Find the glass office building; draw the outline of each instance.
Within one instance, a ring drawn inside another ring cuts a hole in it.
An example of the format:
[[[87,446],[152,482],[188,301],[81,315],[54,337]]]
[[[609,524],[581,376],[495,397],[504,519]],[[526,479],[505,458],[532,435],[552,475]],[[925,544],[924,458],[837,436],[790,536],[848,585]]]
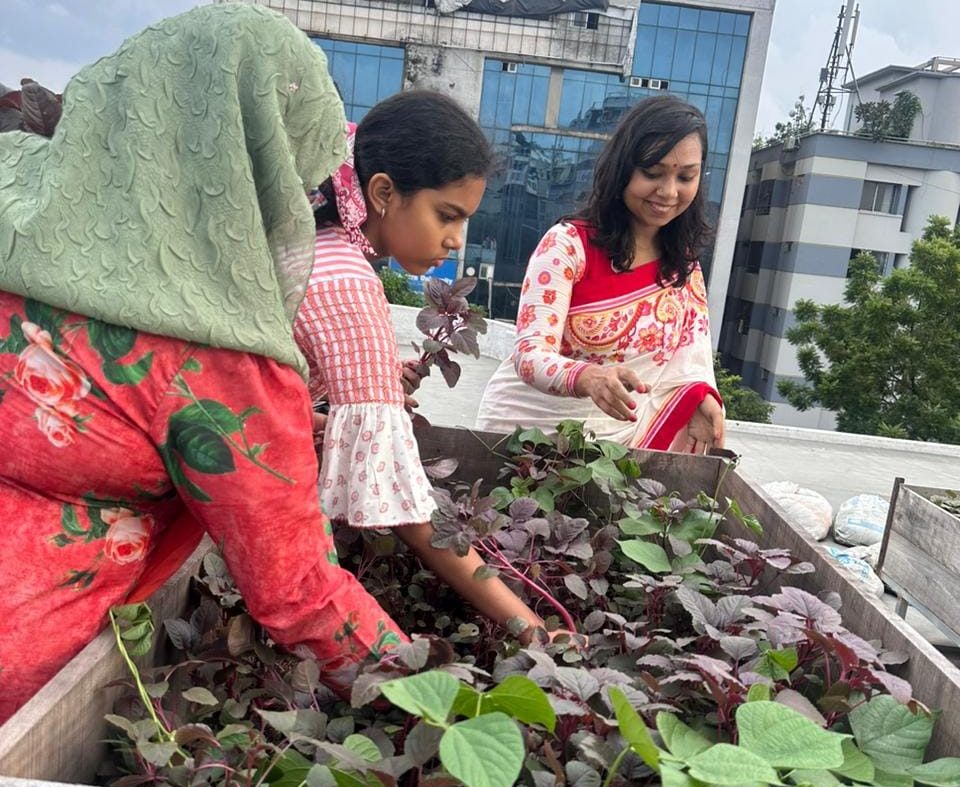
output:
[[[700,108],[707,118],[710,148],[704,181],[711,215],[717,215],[722,201],[752,14],[643,1],[638,10],[636,41],[627,76],[565,66],[518,62],[488,56],[484,61],[478,120],[497,151],[498,164],[476,217],[470,220],[465,265],[478,268],[481,263],[494,264],[493,316],[513,318],[528,257],[547,228],[561,216],[574,210],[589,188],[598,152],[624,112],[642,98],[665,91],[682,97]],[[351,120],[357,120],[378,99],[402,88],[403,48],[317,39],[327,53]],[[701,262],[709,269],[709,253]]]
[[[404,59],[404,48],[400,46],[387,46],[378,44],[358,43],[329,39],[313,38],[314,42],[322,48],[328,60],[329,69],[344,102],[347,119],[357,123],[369,109],[380,100],[402,90]]]

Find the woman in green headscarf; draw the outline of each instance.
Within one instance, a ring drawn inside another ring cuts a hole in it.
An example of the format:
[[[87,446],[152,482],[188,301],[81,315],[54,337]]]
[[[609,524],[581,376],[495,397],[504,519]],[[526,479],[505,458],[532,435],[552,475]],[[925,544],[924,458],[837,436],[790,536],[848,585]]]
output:
[[[216,5],[189,12],[149,28],[76,76],[65,89],[63,117],[52,140],[16,132],[0,135],[0,446],[0,585],[0,721],[4,720],[101,629],[110,606],[126,602],[143,574],[168,574],[176,560],[159,567],[162,537],[188,514],[218,543],[252,613],[280,644],[310,647],[332,685],[345,685],[353,664],[404,639],[394,623],[336,560],[329,527],[319,509],[309,401],[291,327],[313,260],[314,219],[303,185],[322,182],[345,156],[343,112],[319,49],[279,14],[250,5]]]

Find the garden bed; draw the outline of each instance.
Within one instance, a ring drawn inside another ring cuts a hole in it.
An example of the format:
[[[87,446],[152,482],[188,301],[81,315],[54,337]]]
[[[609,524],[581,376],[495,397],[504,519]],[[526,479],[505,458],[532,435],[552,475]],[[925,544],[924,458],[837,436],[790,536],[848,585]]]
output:
[[[98,766],[107,755],[108,726],[104,717],[111,712],[121,689],[111,685],[128,677],[128,671],[117,648],[113,631],[107,628],[72,660],[29,701],[0,727],[0,778],[7,777],[77,783],[92,783]],[[212,548],[206,539],[167,583],[151,596],[148,602],[157,620],[182,614],[188,605],[191,577],[195,575],[205,553]],[[164,643],[159,640],[154,650],[139,661],[145,664],[155,663],[166,655]]]
[[[812,573],[781,575],[789,584],[817,594],[831,591],[840,595],[845,626],[864,640],[881,640],[886,649],[904,652],[909,660],[896,672],[912,684],[914,697],[931,708],[960,708],[960,672],[901,620],[890,614],[877,602],[860,594],[818,545],[785,521],[775,503],[756,485],[726,467],[722,458],[639,452],[635,455],[644,478],[657,480],[682,497],[720,488],[716,496],[734,498],[743,510],[758,517],[765,529],[757,539],[760,548],[789,548],[795,559],[813,565]],[[104,752],[100,742],[118,732],[109,730],[103,716],[111,711],[116,690],[102,687],[125,676],[124,667],[115,649],[113,634],[110,630],[97,639],[0,730],[0,775],[90,783]],[[488,480],[486,491],[494,486],[504,458],[491,451],[502,445],[502,436],[433,427],[417,433],[424,459],[455,457],[460,461],[454,476],[468,482],[481,477]],[[157,621],[186,612],[189,578],[196,570],[200,558],[197,553],[151,602]],[[960,752],[960,718],[954,712],[938,720],[926,758],[930,759]],[[745,532],[738,527],[727,534],[741,538]],[[779,588],[770,586],[763,591],[774,594]],[[730,526],[723,525],[718,537]]]

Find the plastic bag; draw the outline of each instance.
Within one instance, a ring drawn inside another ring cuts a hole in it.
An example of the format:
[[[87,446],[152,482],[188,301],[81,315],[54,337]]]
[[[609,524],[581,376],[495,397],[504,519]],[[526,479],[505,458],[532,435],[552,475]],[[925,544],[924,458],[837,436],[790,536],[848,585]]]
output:
[[[804,488],[793,482],[783,481],[763,484],[764,491],[771,495],[784,510],[790,523],[799,526],[817,541],[824,539],[829,532],[833,516],[832,507],[827,499],[814,490]]]
[[[877,542],[869,546],[856,546],[845,550],[846,554],[863,560],[869,564],[871,568],[876,569],[881,549],[882,542]]]
[[[865,594],[879,598],[883,594],[885,589],[882,581],[876,574],[867,561],[852,554],[853,550],[846,550],[836,547],[828,547],[827,551],[840,565],[854,584]]]
[[[839,543],[854,546],[868,546],[878,543],[882,540],[889,505],[887,499],[875,494],[860,494],[846,500],[838,509],[834,522],[834,539]]]

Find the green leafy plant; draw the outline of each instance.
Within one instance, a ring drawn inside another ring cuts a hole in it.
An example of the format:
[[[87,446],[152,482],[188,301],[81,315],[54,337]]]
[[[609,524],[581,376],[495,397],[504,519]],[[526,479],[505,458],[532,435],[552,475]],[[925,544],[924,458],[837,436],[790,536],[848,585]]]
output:
[[[858,103],[854,108],[854,116],[862,124],[857,133],[862,136],[867,136],[876,141],[883,141],[889,139],[909,139],[916,116],[922,112],[922,106],[918,97],[910,91],[904,90],[895,94],[895,99],[892,104],[885,100]]]
[[[763,399],[760,394],[744,385],[741,376],[732,373],[722,366],[718,353],[714,360],[714,367],[718,390],[724,403],[727,419],[734,420],[769,424],[774,407]]]
[[[495,447],[502,460],[501,484],[484,496],[482,484],[449,481],[439,495],[435,544],[457,549],[472,542],[500,576],[547,619],[547,627],[574,627],[579,634],[549,639],[539,630],[528,647],[489,624],[415,562],[389,534],[352,531],[338,534],[342,559],[404,628],[429,632],[365,665],[353,684],[349,704],[322,687],[320,665],[278,650],[250,618],[219,555],[208,554],[198,586],[203,598],[186,618],[164,622],[165,631],[184,656],[173,665],[138,672],[111,721],[118,730],[115,785],[353,785],[498,787],[502,785],[635,785],[770,784],[951,785],[960,782],[960,759],[922,760],[937,716],[912,699],[910,685],[889,670],[904,658],[857,637],[843,626],[837,594],[817,596],[789,585],[789,577],[812,570],[783,549],[762,549],[749,537],[761,524],[714,489],[685,500],[654,479],[640,477],[635,458],[618,446],[591,439],[577,422],[565,422],[554,437],[522,429]],[[132,614],[124,646],[146,633]]]

